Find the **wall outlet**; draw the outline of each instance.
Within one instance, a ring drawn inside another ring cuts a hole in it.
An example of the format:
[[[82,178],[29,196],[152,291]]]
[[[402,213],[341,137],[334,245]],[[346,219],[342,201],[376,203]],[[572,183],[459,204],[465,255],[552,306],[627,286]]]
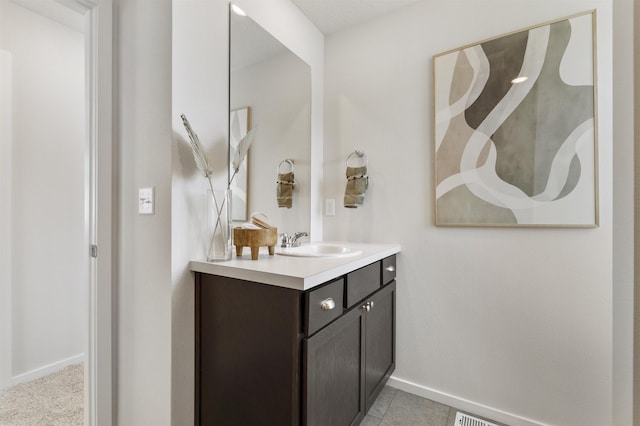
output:
[[[325,204],[325,215],[328,216],[335,216],[335,199],[326,199]]]
[[[155,212],[154,187],[149,187],[145,188],[139,188],[138,211],[139,214],[149,215],[153,215]]]

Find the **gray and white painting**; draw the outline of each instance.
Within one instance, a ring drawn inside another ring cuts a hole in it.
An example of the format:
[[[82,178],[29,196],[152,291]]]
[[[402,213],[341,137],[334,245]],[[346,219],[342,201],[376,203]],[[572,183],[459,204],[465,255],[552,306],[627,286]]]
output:
[[[595,11],[509,35],[434,57],[435,109],[436,225],[503,225],[592,226],[597,224],[595,154],[594,50],[593,35]]]

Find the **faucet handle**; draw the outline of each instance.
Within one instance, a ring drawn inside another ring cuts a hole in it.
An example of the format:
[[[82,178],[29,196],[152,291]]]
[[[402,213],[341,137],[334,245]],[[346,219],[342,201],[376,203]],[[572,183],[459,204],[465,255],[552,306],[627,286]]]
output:
[[[281,241],[281,247],[289,247],[290,243],[290,238],[288,234],[286,233],[282,233],[281,235],[280,233]]]
[[[290,242],[292,247],[296,247],[300,245],[301,244],[300,240],[305,237],[309,237],[309,233],[305,232],[297,232],[290,238]]]

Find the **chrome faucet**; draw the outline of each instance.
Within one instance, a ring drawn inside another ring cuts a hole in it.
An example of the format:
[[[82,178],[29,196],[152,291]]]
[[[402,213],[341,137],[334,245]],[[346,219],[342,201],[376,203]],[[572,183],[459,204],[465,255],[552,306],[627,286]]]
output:
[[[296,247],[300,246],[300,240],[305,237],[309,237],[309,234],[306,232],[296,232],[293,236],[286,233],[281,234],[281,247],[285,248]]]

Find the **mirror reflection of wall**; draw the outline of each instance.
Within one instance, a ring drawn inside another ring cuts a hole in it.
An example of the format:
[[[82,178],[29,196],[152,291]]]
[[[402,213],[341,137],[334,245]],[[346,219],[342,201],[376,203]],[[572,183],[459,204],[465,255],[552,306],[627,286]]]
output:
[[[280,232],[308,231],[310,226],[311,104],[311,74],[309,65],[284,46],[249,17],[241,17],[230,11],[230,111],[250,108],[250,128],[259,127],[249,152],[247,161],[246,210],[249,214],[255,211],[264,212],[278,228]],[[296,183],[291,208],[279,208],[276,195],[277,166],[285,158],[293,159],[296,167],[295,179]],[[234,198],[234,205],[243,202]],[[235,211],[239,220],[242,212]]]

